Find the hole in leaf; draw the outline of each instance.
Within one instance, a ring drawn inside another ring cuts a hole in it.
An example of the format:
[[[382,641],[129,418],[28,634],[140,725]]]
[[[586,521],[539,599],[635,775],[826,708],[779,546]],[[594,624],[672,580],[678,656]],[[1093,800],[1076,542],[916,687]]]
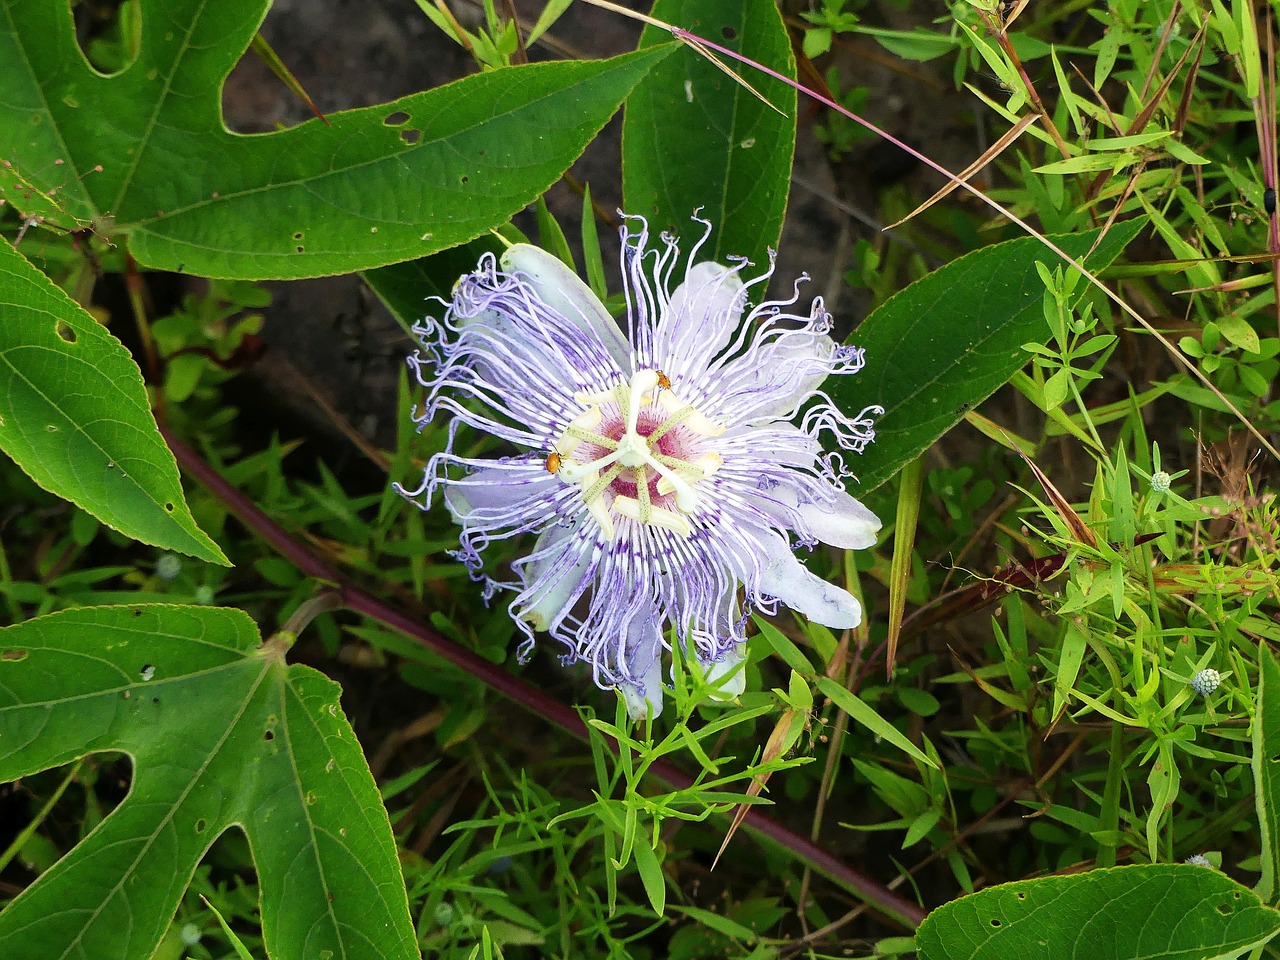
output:
[[[738,32],[733,26],[724,26],[721,30],[721,35],[724,40],[733,40],[737,38]]]
[[[72,344],[77,342],[78,337],[75,331],[65,321],[59,320],[54,327],[59,338],[65,342]]]
[[[400,132],[400,139],[407,144],[412,145],[417,143],[421,138],[421,131],[417,129],[407,129]]]
[[[275,734],[273,730],[268,729],[264,733],[263,740],[269,742],[275,739]]]
[[[1026,899],[1026,893],[1020,891],[1015,894],[1017,899],[1021,901]]]
[[[139,24],[141,13],[139,4],[118,3],[73,4],[76,39],[85,58],[94,68],[105,75],[117,74],[128,68],[136,59],[139,51],[137,43],[132,39],[140,36]]]
[[[992,918],[990,921],[990,925],[995,928],[1001,927],[1002,923],[998,918]]]
[[[145,664],[141,669],[140,674],[141,678],[144,682],[149,681],[155,676],[155,667],[151,664]]]
[[[305,248],[301,245],[296,246],[296,252],[300,254],[304,252]]]
[[[300,241],[304,239],[304,233],[301,231],[299,231],[294,233],[293,237],[296,241]]]
[[[39,856],[45,851],[54,859],[74,847],[89,829],[115,810],[130,790],[132,781],[132,766],[128,756],[118,752],[92,754],[83,760],[68,787],[63,787],[76,765],[70,764],[26,776],[14,783],[0,785],[0,850],[7,848],[62,788],[61,796],[40,822],[40,834],[47,842],[24,850],[10,866],[8,875],[21,876],[23,865],[31,871],[30,878],[52,864],[52,859],[43,862]]]
[[[171,513],[175,511],[175,505],[171,502],[167,502],[164,504],[164,508],[166,511]]]
[[[207,822],[204,818],[200,818],[195,822],[194,829],[195,833],[202,834],[207,828]]]
[[[1215,907],[1219,913],[1225,916],[1234,912],[1234,908],[1232,904],[1226,903],[1220,903]]]
[[[20,661],[25,659],[30,651],[13,649],[8,650],[0,651],[0,660],[5,661]]]
[[[410,119],[410,115],[402,111],[396,111],[387,115],[384,119],[384,125],[395,127],[405,125]]]
[[[460,183],[466,185],[469,181],[469,176],[463,175],[460,179]]]
[[[123,801],[130,791],[133,777],[132,762],[126,754],[110,753],[88,758],[78,777],[86,787],[86,815],[105,817]]]

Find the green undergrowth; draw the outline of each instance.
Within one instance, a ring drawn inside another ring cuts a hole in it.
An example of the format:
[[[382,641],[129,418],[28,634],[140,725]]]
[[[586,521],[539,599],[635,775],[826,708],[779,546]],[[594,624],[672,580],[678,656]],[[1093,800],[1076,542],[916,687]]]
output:
[[[458,531],[441,505],[422,513],[396,494],[449,439],[443,422],[415,433],[408,414],[421,392],[400,376],[394,430],[370,440],[334,415],[314,430],[244,399],[275,306],[263,281],[358,271],[406,329],[486,251],[527,236],[573,264],[620,311],[620,286],[598,240],[613,227],[566,171],[616,109],[625,106],[621,183],[629,211],[681,226],[697,204],[716,226],[708,250],[765,260],[780,235],[799,111],[779,80],[756,83],[775,111],[655,27],[623,57],[525,66],[522,52],[561,16],[591,16],[585,4],[554,3],[522,38],[493,2],[474,21],[420,0],[421,12],[478,62],[461,83],[262,136],[234,139],[214,116],[220,82],[256,36],[266,2],[129,1],[86,48],[94,67],[54,68],[78,41],[54,13],[0,0],[0,56],[25,65],[0,83],[0,529],[0,956],[34,960],[112,945],[129,958],[319,957],[1074,957],[1105,940],[1116,958],[1270,956],[1279,918],[1280,510],[1275,501],[1280,240],[1268,212],[1276,189],[1271,8],[1241,3],[953,4],[925,16],[908,4],[831,0],[777,13],[767,0],[659,0],[652,14],[728,43],[874,117],[873,79],[848,68],[869,50],[993,140],[1024,116],[1044,111],[972,181],[1086,267],[1114,299],[1034,238],[957,190],[893,230],[856,238],[846,282],[870,307],[849,341],[867,348],[867,368],[832,397],[850,415],[877,402],[887,411],[849,489],[886,522],[871,551],[811,550],[808,567],[860,596],[864,625],[838,634],[785,612],[751,621],[742,697],[717,702],[694,666],[677,657],[665,714],[634,726],[615,697],[544,643],[525,664],[502,596],[488,601],[455,555]],[[866,197],[884,223],[906,216],[943,181],[915,178]],[[836,161],[857,163],[871,135],[831,112],[815,131]],[[94,170],[131,138],[145,146],[130,169]],[[504,540],[485,555],[502,570],[529,545]],[[193,31],[185,42],[153,26],[174,10]],[[547,698],[498,690],[510,673]],[[116,118],[104,142],[93,116]]]

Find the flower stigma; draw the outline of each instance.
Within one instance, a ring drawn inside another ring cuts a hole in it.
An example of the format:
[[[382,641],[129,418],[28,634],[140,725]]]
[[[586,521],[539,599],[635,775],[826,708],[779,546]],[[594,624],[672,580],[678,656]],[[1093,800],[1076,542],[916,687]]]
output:
[[[658,369],[644,369],[609,390],[594,393],[580,392],[573,398],[584,408],[559,437],[546,461],[545,468],[565,482],[579,486],[585,506],[609,541],[616,537],[615,515],[689,537],[693,529],[688,518],[698,512],[699,498],[694,485],[715,473],[724,462],[718,453],[700,450],[700,440],[719,436],[725,428],[673,394],[670,377]]]

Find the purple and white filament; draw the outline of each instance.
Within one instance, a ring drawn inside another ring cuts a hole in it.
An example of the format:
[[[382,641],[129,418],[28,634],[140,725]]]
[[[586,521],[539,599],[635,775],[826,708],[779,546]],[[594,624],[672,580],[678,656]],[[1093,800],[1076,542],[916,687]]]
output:
[[[745,615],[753,607],[773,612],[778,601],[832,629],[857,626],[862,610],[852,595],[809,572],[793,553],[793,541],[852,549],[873,546],[881,522],[842,488],[843,462],[838,453],[824,456],[819,437],[824,430],[845,450],[859,452],[873,439],[873,406],[851,419],[820,389],[827,377],[854,375],[864,363],[860,349],[835,344],[821,299],[815,299],[807,316],[785,312],[799,300],[765,301],[747,312],[749,292],[764,288],[773,270],[744,282],[745,263],[695,262],[711,225],[685,262],[683,283],[671,288],[682,259],[675,239],[665,235],[651,248],[646,222],[630,217],[622,232],[622,267],[627,306],[626,336],[592,291],[555,257],[531,245],[513,245],[499,259],[490,254],[458,282],[442,319],[428,318],[414,328],[422,347],[409,361],[427,395],[413,418],[421,427],[442,417],[449,420],[447,449],[433,456],[417,489],[396,488],[425,510],[439,491],[461,529],[459,556],[488,591],[511,590],[510,614],[526,636],[520,656],[529,655],[536,632],[546,632],[566,647],[565,659],[590,662],[597,685],[618,688],[634,718],[661,711],[663,664],[669,628],[728,699],[741,692]],[[515,580],[502,583],[482,573],[482,552],[492,541],[535,533],[532,552],[512,564]],[[506,442],[521,452],[497,459],[467,458],[454,452],[463,425]]]

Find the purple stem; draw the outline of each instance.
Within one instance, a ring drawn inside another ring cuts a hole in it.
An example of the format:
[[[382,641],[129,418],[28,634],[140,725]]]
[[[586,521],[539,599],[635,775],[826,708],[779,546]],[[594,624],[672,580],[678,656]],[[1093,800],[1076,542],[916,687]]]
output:
[[[290,535],[179,438],[162,425],[161,432],[181,467],[220,500],[240,521],[308,576],[330,584],[345,606],[407,636],[476,677],[496,691],[540,716],[579,740],[589,742],[589,729],[576,711],[542,691],[364,591]],[[780,844],[819,873],[859,897],[878,912],[911,931],[923,920],[926,911],[839,860],[814,842],[775,821],[753,808],[749,808],[743,826]],[[653,774],[677,790],[690,788],[695,779],[660,758],[648,767]]]

